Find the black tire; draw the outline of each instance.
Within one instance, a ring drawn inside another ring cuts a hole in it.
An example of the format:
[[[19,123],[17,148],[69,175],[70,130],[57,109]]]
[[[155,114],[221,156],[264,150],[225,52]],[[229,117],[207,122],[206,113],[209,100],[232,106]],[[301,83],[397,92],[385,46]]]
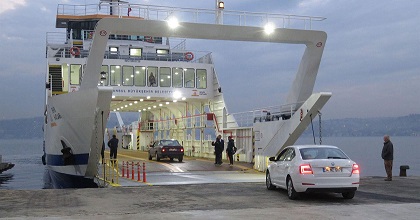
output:
[[[183,161],[183,156],[179,156],[178,161],[181,162]]]
[[[272,190],[276,189],[276,186],[273,185],[271,181],[271,177],[269,172],[267,169],[266,174],[266,186],[268,190]]]
[[[159,161],[160,161],[161,158],[159,156],[157,152],[156,153],[156,160]]]
[[[294,200],[298,199],[299,195],[295,190],[294,187],[293,182],[290,176],[289,178],[288,176],[287,181],[287,192],[289,199]]]
[[[148,159],[151,160],[152,160],[152,157],[150,153],[149,152]]]
[[[171,157],[169,158],[171,162],[172,161],[175,159]]]
[[[342,193],[343,198],[346,199],[353,199],[355,195],[355,191],[349,191],[351,192],[346,192]]]

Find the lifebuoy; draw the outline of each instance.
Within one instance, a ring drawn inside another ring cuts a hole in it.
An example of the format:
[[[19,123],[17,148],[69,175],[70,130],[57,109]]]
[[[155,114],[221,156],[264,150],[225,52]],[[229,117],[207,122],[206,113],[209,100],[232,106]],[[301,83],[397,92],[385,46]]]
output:
[[[189,61],[194,59],[194,54],[192,52],[188,52],[186,53],[185,54],[185,59]]]
[[[71,48],[70,49],[70,54],[74,56],[80,55],[80,49],[77,47],[73,47]]]

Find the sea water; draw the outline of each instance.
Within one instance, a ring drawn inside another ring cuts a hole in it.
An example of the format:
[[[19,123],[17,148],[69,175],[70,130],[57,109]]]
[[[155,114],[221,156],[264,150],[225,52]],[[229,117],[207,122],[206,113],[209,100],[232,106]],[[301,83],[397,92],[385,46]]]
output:
[[[0,153],[3,158],[3,163],[7,162],[15,164],[13,168],[0,174],[0,189],[42,189],[44,185],[43,177],[45,169],[44,165],[42,163],[41,157],[43,153],[42,147],[43,143],[43,139],[31,139],[23,140],[11,139],[1,140],[0,138]]]
[[[43,178],[45,171],[45,167],[42,163],[41,157],[43,153],[42,148],[42,139],[35,139],[33,140],[0,140],[0,153],[3,157],[3,162],[15,163],[15,167],[7,171],[0,174],[0,189],[40,189],[44,188],[44,182]],[[383,137],[322,137],[322,144],[334,145],[339,147],[353,160],[360,165],[361,172],[361,176],[385,176],[385,172],[381,153],[383,145]],[[399,175],[399,167],[402,165],[409,165],[410,169],[406,171],[409,176],[420,176],[420,137],[391,137],[394,147],[394,164],[393,175]],[[315,139],[309,137],[301,137],[296,144],[313,144]],[[317,136],[315,143],[319,145],[319,139]]]

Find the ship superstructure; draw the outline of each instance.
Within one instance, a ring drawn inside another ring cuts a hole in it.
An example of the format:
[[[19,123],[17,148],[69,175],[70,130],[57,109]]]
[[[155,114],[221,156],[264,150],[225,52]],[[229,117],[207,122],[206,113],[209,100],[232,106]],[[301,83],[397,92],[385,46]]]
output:
[[[199,10],[131,4],[118,1],[102,1],[97,5],[59,5],[57,12],[56,28],[64,28],[65,32],[47,34],[47,72],[45,142],[46,164],[51,168],[57,187],[79,187],[92,186],[97,170],[103,138],[115,132],[121,136],[121,147],[144,151],[153,140],[171,138],[179,140],[185,148],[186,156],[213,158],[212,135],[208,135],[209,129],[224,136],[234,136],[238,147],[237,160],[255,162],[255,168],[262,170],[267,164],[266,156],[275,154],[287,144],[293,143],[306,127],[317,112],[326,102],[331,94],[327,93],[311,95],[326,39],[324,32],[301,29],[273,28],[271,36],[264,32],[264,28],[252,26],[252,20],[247,17],[261,16],[282,21],[283,27],[294,19],[310,23],[324,18],[236,12],[223,11],[222,7],[214,10]],[[211,53],[187,50],[185,38],[259,42],[290,43],[305,44],[307,47],[286,105],[271,108],[272,115],[267,118],[267,108],[238,114],[229,114],[217,76]],[[139,112],[139,120],[127,126],[121,126],[120,130],[106,131],[105,126],[110,112]],[[234,25],[223,23],[230,15],[239,17],[239,24]],[[64,178],[69,184],[74,177],[87,184],[75,185],[60,184]],[[216,18],[209,23],[202,23],[210,12]],[[178,22],[173,19],[177,16],[188,21]]]

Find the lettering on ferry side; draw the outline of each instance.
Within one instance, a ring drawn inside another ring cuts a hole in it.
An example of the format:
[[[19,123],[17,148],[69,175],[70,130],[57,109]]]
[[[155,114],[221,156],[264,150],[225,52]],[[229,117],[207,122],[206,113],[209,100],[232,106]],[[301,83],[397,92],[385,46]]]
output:
[[[55,107],[51,107],[52,116],[53,120],[50,121],[52,121],[61,119],[62,117],[60,113],[56,111]]]

